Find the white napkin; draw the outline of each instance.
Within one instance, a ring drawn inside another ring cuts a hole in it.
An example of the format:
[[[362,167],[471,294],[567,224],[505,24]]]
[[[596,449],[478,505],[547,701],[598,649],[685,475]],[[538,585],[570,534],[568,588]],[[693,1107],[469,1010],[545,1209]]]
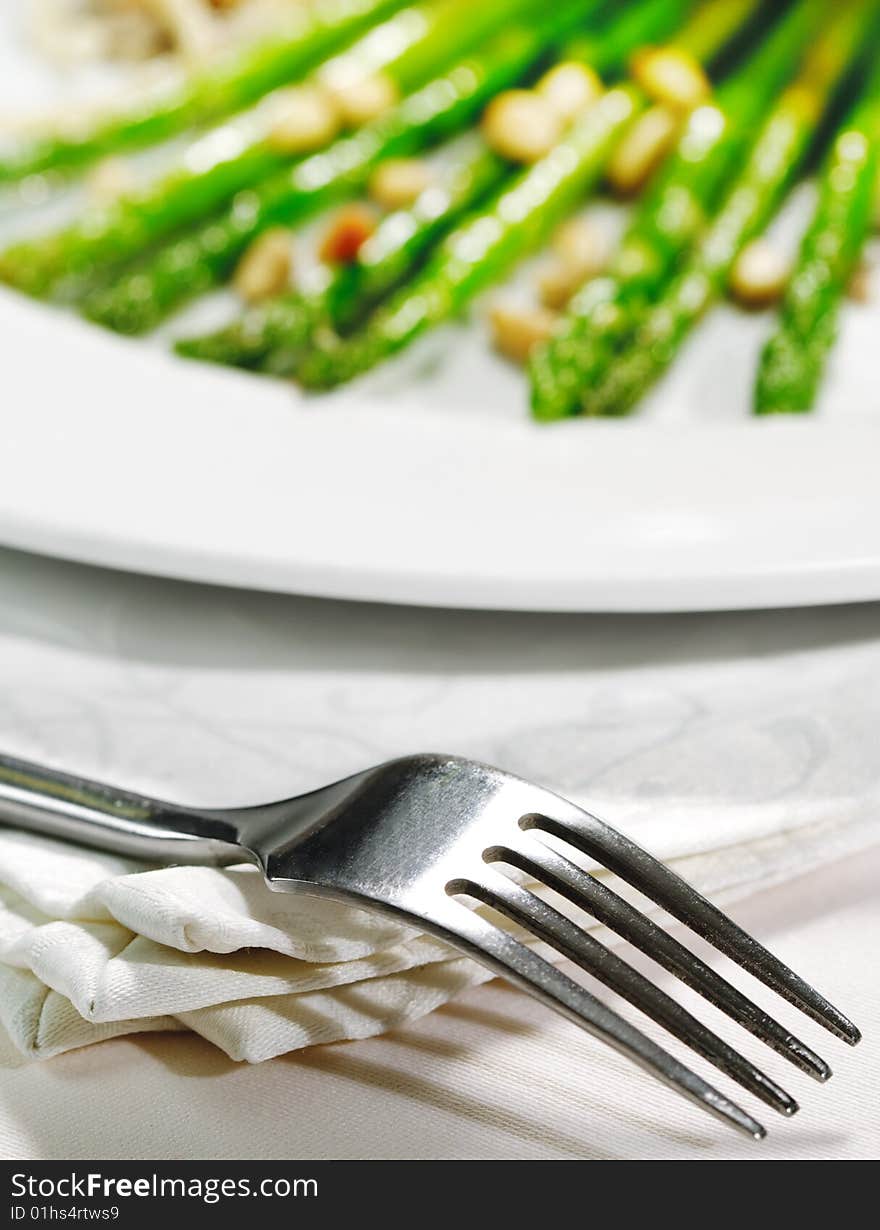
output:
[[[42,1058],[128,1032],[190,1029],[216,1044],[233,1059],[255,1062],[311,1044],[370,1036],[420,1016],[491,975],[474,962],[458,956],[445,945],[380,916],[317,899],[269,892],[254,867],[145,869],[135,862],[8,830],[0,832],[0,1020],[22,1053]],[[875,839],[875,824],[862,813],[816,816],[786,827],[781,810],[758,808],[711,827],[712,840],[696,841],[694,824],[672,825],[661,854],[715,900],[727,901],[866,846]],[[690,851],[682,850],[682,834],[691,833]]]

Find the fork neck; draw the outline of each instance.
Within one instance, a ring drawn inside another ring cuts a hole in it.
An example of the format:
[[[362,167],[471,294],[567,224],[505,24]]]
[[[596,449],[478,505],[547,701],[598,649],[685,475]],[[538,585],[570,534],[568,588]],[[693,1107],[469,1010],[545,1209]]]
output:
[[[168,863],[220,864],[242,861],[251,857],[240,846],[235,814],[184,808],[0,754],[0,822],[146,861]]]

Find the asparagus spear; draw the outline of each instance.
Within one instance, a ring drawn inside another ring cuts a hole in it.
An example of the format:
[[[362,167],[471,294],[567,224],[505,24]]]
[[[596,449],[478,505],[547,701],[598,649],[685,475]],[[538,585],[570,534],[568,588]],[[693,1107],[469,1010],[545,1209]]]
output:
[[[476,214],[448,236],[423,271],[372,317],[363,330],[341,344],[316,346],[301,364],[298,375],[306,386],[325,388],[344,382],[406,346],[421,333],[458,313],[475,295],[507,273],[511,266],[541,242],[552,227],[596,184],[614,144],[634,116],[647,104],[643,93],[631,83],[612,88],[575,125],[572,131],[548,156],[527,170],[483,212]],[[699,48],[711,48],[706,19],[707,7],[696,11],[674,42],[688,50],[692,39]],[[719,42],[730,36],[731,28],[726,22],[719,22],[716,32]]]
[[[338,346],[315,347],[298,370],[301,381],[309,387],[328,388],[341,383],[370,368],[404,347],[426,330],[454,316],[489,283],[500,278],[511,266],[538,244],[550,228],[597,180],[616,139],[639,109],[640,97],[636,87],[626,84],[609,89],[547,157],[534,165],[497,198],[491,209],[478,213],[448,236],[422,271],[371,318],[364,330]]]
[[[378,119],[286,170],[237,195],[228,209],[136,265],[112,286],[87,297],[83,307],[89,317],[121,332],[138,333],[151,328],[176,307],[224,280],[249,242],[268,225],[298,221],[335,202],[355,194],[382,159],[413,153],[463,128],[495,92],[517,80],[554,40],[572,28],[592,6],[592,0],[566,0],[547,14],[534,17],[529,25],[515,26],[496,37],[482,53],[475,53],[409,96]]]
[[[533,415],[544,422],[574,413],[613,361],[616,347],[632,333],[646,308],[684,252],[696,241],[724,186],[739,165],[755,128],[771,99],[790,77],[826,10],[822,0],[801,0],[780,20],[754,54],[719,87],[714,100],[691,115],[675,150],[655,184],[636,211],[607,275],[589,282],[574,296],[553,339],[535,349],[529,363]]]
[[[282,170],[292,159],[271,141],[269,130],[273,99],[267,98],[255,109],[208,133],[184,155],[184,166],[143,193],[86,213],[83,218],[64,230],[15,245],[0,256],[0,279],[38,298],[55,293],[66,299],[75,298],[121,263],[136,256],[174,232],[205,217],[225,204],[235,193]],[[404,95],[419,86],[508,20],[511,12],[526,11],[539,0],[485,0],[474,13],[472,0],[432,0],[402,10],[372,29],[350,48],[322,67],[321,73],[334,67],[352,72],[359,64],[373,72],[381,70]]]
[[[476,137],[467,152],[456,162],[440,184],[432,185],[409,210],[399,210],[387,216],[362,246],[355,261],[337,268],[321,266],[305,287],[249,309],[243,316],[215,333],[176,341],[175,350],[188,357],[251,368],[258,367],[278,375],[292,374],[315,329],[325,323],[339,330],[352,323],[362,311],[410,272],[424,250],[468,208],[490,190],[503,176],[508,165]]]
[[[206,337],[186,339],[177,343],[177,351],[187,356],[249,367],[259,366],[276,374],[292,375],[314,330],[321,324],[341,330],[351,326],[376,301],[412,271],[427,249],[507,174],[513,175],[509,164],[490,149],[476,132],[441,184],[432,186],[412,208],[389,215],[364,245],[355,261],[335,270],[324,267],[317,272],[316,284],[256,307],[224,329]],[[625,13],[593,35],[580,34],[568,41],[559,56],[562,62],[578,61],[592,65],[603,78],[621,73],[633,48],[670,32],[679,13],[675,5],[655,0]]]
[[[822,174],[818,205],[804,238],[782,307],[779,328],[766,345],[760,364],[755,395],[755,413],[802,412],[812,408],[829,349],[835,341],[840,302],[871,227],[880,148],[880,63],[868,78],[863,94],[837,134]]]
[[[628,349],[613,365],[589,398],[588,413],[614,415],[627,414],[672,361],[688,334],[723,291],[734,260],[747,242],[767,224],[811,147],[816,129],[857,58],[859,51],[877,35],[878,11],[872,0],[850,0],[840,3],[812,47],[793,85],[786,90],[762,127],[745,164],[703,240],[648,313]]]
[[[83,133],[49,135],[23,145],[0,162],[0,183],[11,183],[35,174],[81,167],[109,154],[158,142],[190,128],[242,109],[272,89],[301,75],[394,8],[399,8],[403,0],[311,0],[307,5],[295,6],[284,31],[219,62],[182,82],[179,86],[125,114],[112,117]]]

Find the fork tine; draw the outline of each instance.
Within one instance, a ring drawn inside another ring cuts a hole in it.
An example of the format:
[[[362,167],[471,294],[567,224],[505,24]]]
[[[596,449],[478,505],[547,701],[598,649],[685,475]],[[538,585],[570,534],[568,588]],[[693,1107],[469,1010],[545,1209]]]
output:
[[[798,1110],[795,1100],[749,1061],[721,1039],[647,978],[585,931],[531,892],[515,884],[501,874],[490,872],[495,883],[490,887],[481,882],[472,886],[472,895],[547,943],[616,992],[749,1091],[783,1115],[792,1115]]]
[[[542,829],[565,841],[618,875],[757,978],[851,1046],[860,1041],[861,1034],[854,1024],[826,999],[679,876],[630,840],[594,816],[579,810],[576,815],[567,813],[564,822],[546,815],[535,814],[521,818],[521,827]]]
[[[481,917],[463,903],[454,903],[460,907],[452,919],[446,918],[438,930],[449,940],[503,977],[635,1062],[697,1105],[755,1139],[766,1136],[765,1129],[749,1114],[669,1054],[582,987],[506,932]],[[448,895],[471,894],[472,888],[468,881],[456,880],[446,885]]]
[[[823,1059],[654,922],[607,886],[546,845],[528,840],[528,846],[514,842],[497,848],[494,853],[498,861],[506,862],[552,889],[632,944],[804,1072],[821,1081],[828,1079],[832,1072]]]

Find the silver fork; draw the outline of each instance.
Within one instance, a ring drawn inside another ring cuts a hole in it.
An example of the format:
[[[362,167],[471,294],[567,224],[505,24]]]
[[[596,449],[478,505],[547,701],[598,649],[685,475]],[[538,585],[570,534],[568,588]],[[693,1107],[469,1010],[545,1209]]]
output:
[[[761,1124],[520,939],[468,903],[486,906],[604,983],[768,1105],[788,1116],[798,1108],[789,1094],[628,963],[520,882],[524,873],[626,939],[806,1073],[823,1082],[831,1071],[818,1055],[628,901],[554,848],[554,838],[609,869],[838,1037],[854,1045],[860,1031],[830,1003],[672,871],[610,826],[555,794],[497,769],[455,756],[421,755],[396,759],[302,796],[260,806],[215,811],[175,806],[0,755],[0,818],[26,828],[149,861],[222,865],[247,860],[258,864],[273,891],[313,894],[388,913],[448,942],[627,1056],[697,1104],[757,1139],[766,1135]]]

